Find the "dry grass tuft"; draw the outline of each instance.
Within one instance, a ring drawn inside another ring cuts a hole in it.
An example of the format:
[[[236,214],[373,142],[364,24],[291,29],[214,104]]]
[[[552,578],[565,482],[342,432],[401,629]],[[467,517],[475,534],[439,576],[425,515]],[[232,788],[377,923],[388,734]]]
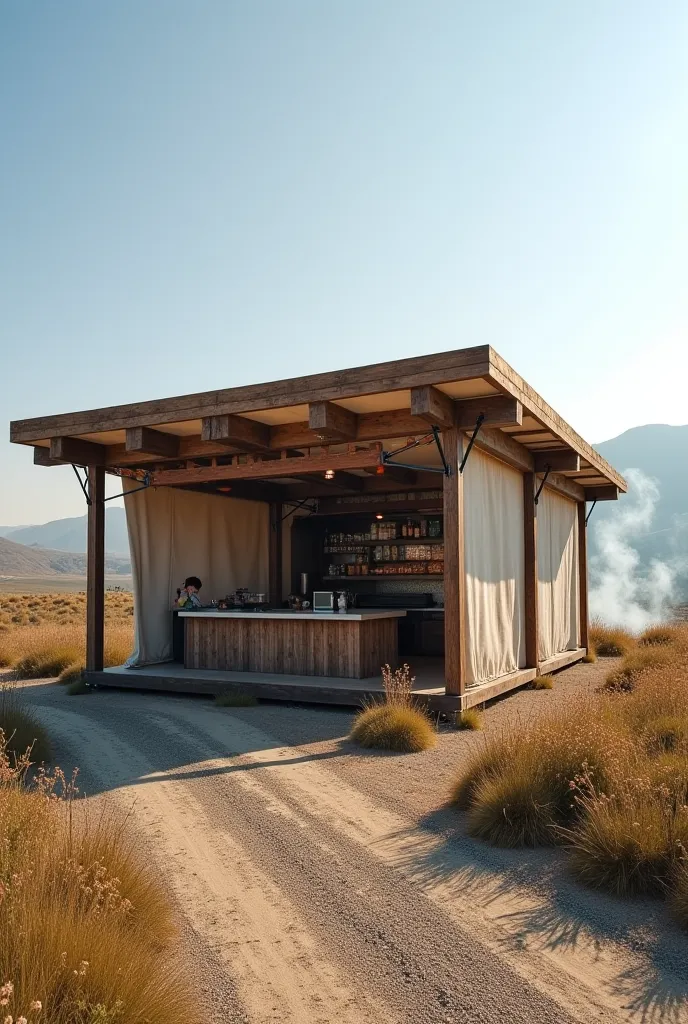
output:
[[[403,753],[411,753],[423,751],[435,745],[436,739],[435,731],[431,723],[423,712],[415,708],[398,704],[377,704],[365,708],[356,718],[350,737],[355,743],[367,748],[375,748]]]
[[[597,662],[597,655],[592,645],[588,650],[586,654],[582,659],[583,663],[589,664],[593,664]]]
[[[253,696],[245,693],[226,692],[216,695],[214,702],[217,707],[253,707],[258,706],[258,700]]]
[[[677,922],[685,928],[688,928],[688,857],[684,856],[676,865],[670,887],[670,911]]]
[[[661,646],[673,644],[681,641],[683,635],[683,631],[681,627],[674,627],[670,625],[662,625],[649,628],[642,633],[638,641],[641,646]]]
[[[481,713],[478,709],[473,707],[460,712],[456,717],[456,728],[459,730],[472,730],[474,731],[483,729],[483,717]]]
[[[590,627],[590,646],[598,657],[622,657],[629,653],[636,645],[636,640],[630,632],[621,628],[608,626],[599,620],[594,620]]]
[[[57,682],[64,685],[73,683],[81,679],[85,670],[85,666],[83,662],[77,662],[68,666],[62,671],[58,677]]]
[[[44,728],[28,708],[21,705],[16,692],[11,684],[0,688],[0,750],[16,759],[30,750],[30,759],[35,765],[50,761],[52,751],[50,740]],[[0,772],[0,785],[3,777]]]
[[[0,666],[12,667],[20,678],[44,678],[58,675],[70,665],[85,661],[85,594],[51,595],[0,595]],[[106,594],[105,635],[105,665],[110,666],[123,663],[131,652],[133,645],[133,595],[115,592]]]
[[[167,897],[145,865],[129,831],[128,823],[111,805],[103,804],[97,818],[75,799],[74,786],[59,772],[39,776],[36,788],[28,791],[22,783],[26,764],[13,768],[5,750],[0,746],[0,873],[2,884],[0,906],[0,968],[7,1019],[69,1024],[181,1024],[197,1018],[180,966],[165,950],[175,932]]]
[[[66,693],[71,696],[89,694],[93,692],[87,683],[84,676],[79,676],[66,686]]]
[[[471,834],[502,846],[545,845],[560,841],[556,829],[575,820],[579,811],[576,793],[583,777],[604,789],[614,772],[615,762],[627,741],[610,716],[592,712],[588,700],[566,707],[564,712],[551,712],[527,727],[519,726],[490,739],[475,753],[454,785],[452,799],[460,807],[468,810],[468,829]]]
[[[535,690],[551,690],[554,686],[554,677],[551,675],[543,675],[541,676],[537,676],[531,683],[531,688]]]
[[[393,671],[387,663],[382,669],[382,676],[385,695],[385,703],[389,705],[396,705],[404,707],[409,707],[413,705],[412,689],[415,677],[411,676],[409,664],[405,664]]]
[[[625,657],[621,667],[612,671],[607,677],[604,683],[604,689],[613,692],[631,692],[635,687],[640,677],[650,669],[667,666],[673,659],[673,654],[671,648],[657,645],[642,648],[638,647]]]

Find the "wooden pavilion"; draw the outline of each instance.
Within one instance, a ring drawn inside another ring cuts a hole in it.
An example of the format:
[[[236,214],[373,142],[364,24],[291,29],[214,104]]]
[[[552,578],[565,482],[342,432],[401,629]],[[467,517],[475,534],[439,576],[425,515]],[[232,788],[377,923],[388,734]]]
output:
[[[588,647],[586,503],[616,499],[627,483],[491,347],[482,346],[280,381],[12,422],[11,441],[32,447],[36,466],[71,465],[84,471],[88,507],[87,672],[94,681],[122,684],[126,669],[113,676],[103,671],[105,473],[122,477],[133,555],[137,634],[156,649],[131,672],[132,685],[193,689],[219,689],[224,682],[270,695],[353,702],[372,686],[370,665],[396,656],[395,624],[370,611],[322,618],[284,609],[312,536],[332,538],[332,521],[350,521],[355,553],[340,567],[348,588],[393,591],[402,572],[416,585],[435,588],[435,618],[443,615],[443,668],[425,688],[437,705],[456,710],[479,702],[582,658]],[[202,612],[185,626],[196,647],[174,671],[149,668],[152,662],[169,663],[173,570],[181,573],[189,544],[212,577],[217,598],[224,581],[266,590],[273,617],[260,610],[240,623],[201,623]],[[428,547],[439,539],[420,534],[431,554],[420,573],[403,558],[407,515],[433,515],[442,520],[443,572]],[[375,543],[375,526],[360,525],[364,516],[390,519],[396,532],[392,546]],[[311,561],[307,567],[320,588],[339,581]],[[334,656],[347,646],[348,667],[337,675]],[[193,523],[202,523],[208,532],[201,550]],[[366,553],[381,549],[379,563]]]

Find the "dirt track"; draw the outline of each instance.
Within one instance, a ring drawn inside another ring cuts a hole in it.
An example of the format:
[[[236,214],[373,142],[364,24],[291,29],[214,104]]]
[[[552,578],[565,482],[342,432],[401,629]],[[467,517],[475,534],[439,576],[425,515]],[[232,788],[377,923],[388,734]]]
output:
[[[688,1021],[688,944],[655,904],[623,904],[584,892],[568,881],[559,854],[547,851],[514,854],[484,847],[462,836],[459,817],[441,806],[458,761],[479,738],[463,734],[444,734],[436,751],[411,757],[361,755],[342,742],[351,721],[346,712],[270,706],[238,710],[219,709],[202,700],[106,692],[70,699],[59,686],[27,683],[22,692],[57,739],[60,764],[82,768],[82,789],[89,794],[111,793],[133,811],[155,860],[177,898],[184,918],[183,950],[207,1008],[198,1020],[254,1024],[417,1024],[442,1021],[491,1022]],[[501,703],[492,713],[496,721],[543,697],[533,693]]]

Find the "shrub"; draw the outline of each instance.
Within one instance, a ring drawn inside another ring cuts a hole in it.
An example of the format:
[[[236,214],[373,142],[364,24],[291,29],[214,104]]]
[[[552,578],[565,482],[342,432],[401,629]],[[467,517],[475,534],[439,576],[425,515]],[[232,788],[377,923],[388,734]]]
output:
[[[4,785],[0,787],[0,876],[3,886],[0,908],[0,977],[4,984],[7,1018],[37,1020],[29,1008],[37,998],[43,1004],[39,1016],[52,1024],[120,1024],[182,1024],[198,1017],[177,961],[162,954],[174,931],[167,898],[145,865],[128,831],[126,820],[108,803],[94,820],[81,802],[73,800],[73,786],[59,773],[39,777],[37,790],[23,789],[21,769],[13,769],[4,750],[0,747],[0,767]],[[61,784],[63,799],[45,799],[58,794]]]
[[[688,753],[688,718],[680,717],[676,715],[660,715],[647,723],[644,732],[645,744],[649,754],[658,754],[680,752],[684,754]]]
[[[415,708],[394,704],[377,704],[366,708],[358,714],[349,738],[361,746],[400,752],[419,752],[434,746],[436,739],[435,732],[431,723],[423,712]]]
[[[483,726],[483,717],[477,708],[469,708],[459,713],[456,717],[456,728],[460,730],[481,730]]]
[[[666,890],[688,837],[688,816],[683,808],[678,814],[674,797],[642,779],[626,780],[612,797],[594,793],[582,796],[584,814],[576,828],[565,833],[571,852],[571,866],[578,879],[587,885],[621,896],[641,894],[662,895]]]
[[[81,679],[85,670],[85,666],[83,662],[75,662],[64,669],[57,678],[58,683],[66,685],[73,683]]]
[[[581,811],[576,797],[577,787],[594,783],[603,790],[616,772],[628,746],[627,738],[608,716],[582,702],[558,713],[552,713],[538,720],[527,729],[515,725],[489,741],[472,758],[454,785],[453,800],[458,806],[468,809],[468,827],[470,833],[500,845],[536,845],[558,841],[557,827],[573,822]]]
[[[533,690],[551,690],[554,686],[554,679],[552,675],[544,675],[542,676],[538,676],[530,683]]]
[[[647,629],[641,635],[638,642],[643,646],[663,646],[672,644],[678,642],[682,637],[683,630],[679,627],[674,627],[670,625],[659,625]]]
[[[592,646],[588,648],[586,655],[582,659],[583,663],[592,664],[596,663],[597,659],[597,654]]]
[[[607,626],[599,620],[594,620],[591,624],[589,638],[591,647],[599,657],[615,657],[627,655],[635,645],[636,641],[630,632],[621,628]]]
[[[604,683],[604,689],[614,692],[631,692],[635,687],[640,677],[650,669],[662,667],[668,665],[672,658],[671,650],[658,646],[650,647],[638,648],[625,657],[620,668],[612,671],[607,677]]]
[[[30,749],[30,760],[36,764],[49,761],[51,757],[51,745],[47,732],[29,709],[21,704],[13,687],[7,686],[0,689],[0,731],[2,738],[0,745],[0,755],[3,751],[16,759]]]
[[[258,705],[257,699],[253,696],[248,694],[242,693],[225,692],[216,695],[214,703],[220,707],[254,707]]]
[[[83,675],[80,675],[67,685],[66,689],[67,695],[81,695],[93,692],[92,691]]]
[[[670,885],[670,909],[677,922],[685,928],[688,928],[688,859],[684,856],[676,865]]]

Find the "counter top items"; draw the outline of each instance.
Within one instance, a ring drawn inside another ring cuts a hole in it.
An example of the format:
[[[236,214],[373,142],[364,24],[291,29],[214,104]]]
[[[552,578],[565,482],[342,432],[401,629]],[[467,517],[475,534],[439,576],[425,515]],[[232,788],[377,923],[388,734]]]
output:
[[[344,612],[333,611],[327,612],[301,611],[286,609],[268,610],[264,611],[224,610],[216,609],[203,609],[195,611],[179,611],[179,617],[200,619],[201,618],[216,618],[220,619],[231,618],[272,620],[277,619],[303,619],[364,621],[391,618],[402,618],[406,616],[406,611],[402,609],[355,609]]]

